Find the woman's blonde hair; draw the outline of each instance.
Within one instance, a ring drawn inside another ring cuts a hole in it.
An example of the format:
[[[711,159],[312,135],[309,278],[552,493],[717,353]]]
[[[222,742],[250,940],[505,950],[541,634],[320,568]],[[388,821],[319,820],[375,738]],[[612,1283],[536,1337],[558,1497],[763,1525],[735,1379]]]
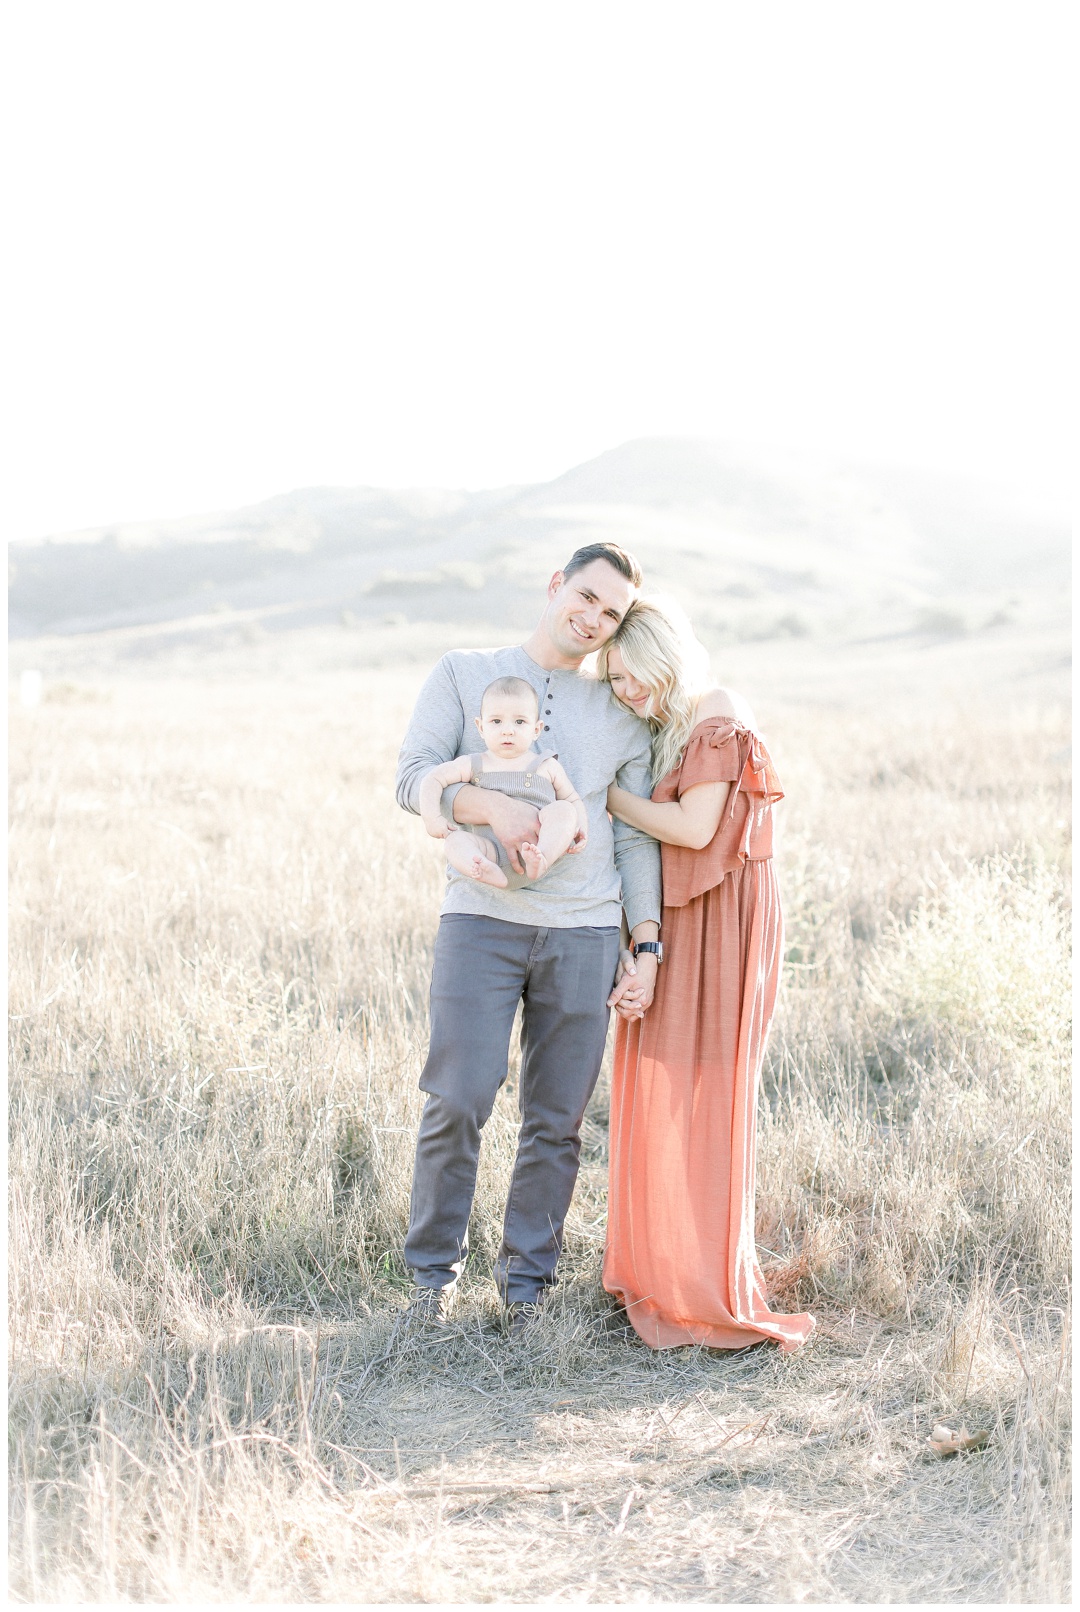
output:
[[[649,689],[651,697],[645,717],[653,731],[652,766],[654,780],[664,776],[679,764],[694,724],[698,698],[711,681],[709,659],[684,612],[674,601],[640,598],[631,605],[616,632],[597,654],[597,675],[609,682],[608,659],[611,648],[617,647],[630,674]]]

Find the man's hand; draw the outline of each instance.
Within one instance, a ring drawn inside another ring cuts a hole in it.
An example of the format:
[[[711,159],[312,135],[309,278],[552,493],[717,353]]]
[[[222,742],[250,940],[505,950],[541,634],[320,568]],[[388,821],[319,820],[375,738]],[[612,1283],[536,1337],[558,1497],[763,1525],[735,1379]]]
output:
[[[520,849],[523,842],[535,844],[539,831],[539,816],[536,808],[526,803],[490,790],[482,790],[467,784],[455,800],[455,817],[458,817],[458,802],[467,795],[470,809],[475,806],[472,796],[482,795],[482,809],[488,814],[476,822],[486,822],[507,851],[509,862],[515,872],[525,872],[520,856]]]
[[[608,999],[608,1006],[614,1009],[620,1017],[629,1022],[640,1019],[652,1004],[657,976],[657,961],[654,953],[642,953],[637,959],[629,949],[620,952],[615,985]]]

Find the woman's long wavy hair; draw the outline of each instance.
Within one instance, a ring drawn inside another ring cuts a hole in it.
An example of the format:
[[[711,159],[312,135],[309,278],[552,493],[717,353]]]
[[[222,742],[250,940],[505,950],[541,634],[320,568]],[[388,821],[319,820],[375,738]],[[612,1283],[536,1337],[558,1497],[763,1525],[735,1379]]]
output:
[[[617,646],[628,672],[651,691],[645,715],[652,730],[652,768],[654,779],[658,780],[679,764],[695,722],[696,702],[711,680],[708,655],[681,609],[672,601],[641,598],[632,603],[615,634],[600,650],[597,657],[597,676],[609,682],[608,657],[611,649]]]

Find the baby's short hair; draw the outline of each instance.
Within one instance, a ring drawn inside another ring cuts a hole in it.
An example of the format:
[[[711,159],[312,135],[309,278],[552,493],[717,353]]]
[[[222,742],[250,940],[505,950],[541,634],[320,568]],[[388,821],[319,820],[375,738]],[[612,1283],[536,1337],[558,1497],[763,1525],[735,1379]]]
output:
[[[501,695],[512,696],[527,696],[531,701],[535,710],[539,716],[539,698],[535,689],[526,679],[514,676],[504,676],[495,680],[486,687],[481,698],[481,715],[489,696]]]

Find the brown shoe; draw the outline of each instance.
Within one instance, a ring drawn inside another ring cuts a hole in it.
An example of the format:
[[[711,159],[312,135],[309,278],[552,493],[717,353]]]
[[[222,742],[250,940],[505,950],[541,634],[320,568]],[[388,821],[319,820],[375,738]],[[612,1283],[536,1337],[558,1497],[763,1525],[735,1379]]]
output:
[[[416,1285],[413,1289],[409,1304],[401,1316],[399,1324],[407,1334],[418,1334],[447,1327],[456,1296],[454,1287],[440,1288]]]

